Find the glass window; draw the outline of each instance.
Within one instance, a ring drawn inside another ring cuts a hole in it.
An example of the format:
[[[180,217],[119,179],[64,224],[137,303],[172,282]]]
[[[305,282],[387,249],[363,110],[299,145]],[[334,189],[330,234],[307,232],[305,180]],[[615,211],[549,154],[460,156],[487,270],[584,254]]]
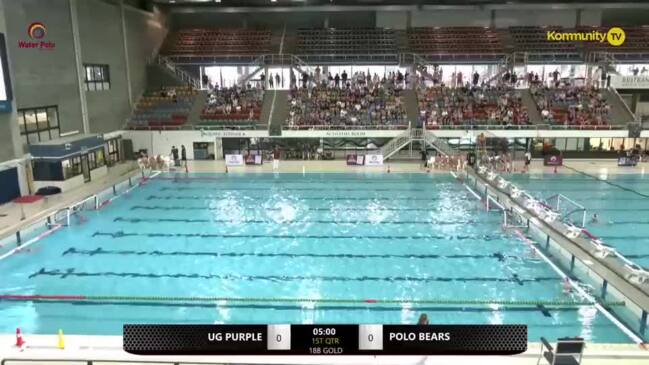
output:
[[[21,109],[17,109],[18,121],[20,128],[20,133],[25,136],[25,141],[29,144],[52,139],[58,138],[60,133],[59,131],[58,108],[55,106]]]
[[[18,115],[18,122],[20,133],[23,134],[26,132],[25,121],[25,117],[23,112],[19,112]]]
[[[50,135],[48,130],[44,130],[44,131],[39,132],[39,137],[41,142],[50,140]]]
[[[110,88],[109,65],[88,64],[84,64],[85,70],[85,90],[90,91],[108,90]]]
[[[58,127],[59,123],[58,122],[58,112],[57,108],[53,108],[51,107],[47,109],[47,117],[49,122],[49,126],[52,127]]]

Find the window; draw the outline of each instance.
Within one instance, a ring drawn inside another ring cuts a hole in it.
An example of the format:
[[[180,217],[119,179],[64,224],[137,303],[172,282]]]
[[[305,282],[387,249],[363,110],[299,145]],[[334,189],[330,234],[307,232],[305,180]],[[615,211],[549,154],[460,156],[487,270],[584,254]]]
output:
[[[106,141],[106,146],[107,146],[106,150],[107,154],[107,164],[110,166],[114,165],[115,163],[119,162],[119,143],[121,139],[121,137],[112,139]]]
[[[19,125],[20,134],[24,136],[27,143],[28,144],[51,140],[59,137],[59,119],[57,106],[46,106],[44,107],[22,109],[18,109],[17,112],[18,116],[17,121]]]
[[[86,91],[93,91],[110,90],[110,80],[109,67],[108,65],[90,64],[84,64],[85,72],[85,78],[84,82]]]
[[[76,156],[69,159],[62,161],[63,173],[65,181],[70,178],[82,174],[81,165],[81,160],[79,156]]]

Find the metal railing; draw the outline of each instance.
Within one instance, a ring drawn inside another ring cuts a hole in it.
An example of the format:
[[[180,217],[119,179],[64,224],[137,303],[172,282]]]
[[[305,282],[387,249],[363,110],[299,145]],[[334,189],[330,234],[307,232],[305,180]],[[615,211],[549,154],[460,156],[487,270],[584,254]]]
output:
[[[187,72],[176,66],[177,65],[168,58],[164,56],[158,55],[156,58],[156,63],[165,67],[172,72],[181,80],[191,85],[196,89],[200,89],[201,85],[201,81],[195,78]]]
[[[387,143],[380,148],[380,151],[384,159],[387,159],[396,153],[412,141],[411,132],[409,128],[402,133],[392,139]]]
[[[633,120],[633,122],[637,122],[639,120],[638,119],[634,113],[633,113],[628,105],[621,96],[615,88],[609,85],[608,89],[610,93],[614,95],[614,96],[618,101],[620,103],[623,105],[625,111],[630,115]]]
[[[569,223],[555,220],[547,220],[550,215],[560,216],[560,213],[555,210],[551,207],[541,204],[538,199],[522,189],[509,182],[503,188],[492,185],[497,181],[508,181],[486,167],[479,166],[475,174],[484,180],[487,186],[508,196],[514,202],[522,207],[526,207],[525,201],[530,202],[534,202],[535,207],[538,207],[539,213],[532,208],[528,208],[528,214],[536,217],[539,222],[543,222],[557,232],[568,232],[572,231],[574,226]],[[611,246],[606,246],[610,248],[607,255],[603,257],[595,257],[603,266],[611,268],[605,261],[610,257],[614,257],[625,271],[621,277],[630,277],[633,273],[628,268],[628,266],[637,267],[642,267],[626,257]],[[593,244],[606,245],[600,238],[595,239],[590,237],[582,238]],[[649,288],[629,282],[637,287],[645,294],[649,294]],[[582,235],[584,228],[578,226],[579,234],[575,237],[567,237],[573,241]],[[492,174],[492,178],[484,177],[489,174]]]

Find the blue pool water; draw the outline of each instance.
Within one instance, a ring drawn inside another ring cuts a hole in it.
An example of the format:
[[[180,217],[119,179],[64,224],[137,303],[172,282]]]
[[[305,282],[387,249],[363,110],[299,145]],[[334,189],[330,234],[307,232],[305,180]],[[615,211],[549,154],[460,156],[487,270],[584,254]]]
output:
[[[546,198],[556,193],[561,193],[582,205],[587,209],[587,229],[608,244],[614,247],[621,253],[631,260],[649,270],[649,176],[638,174],[610,175],[586,175],[577,173],[572,175],[543,174],[527,176],[523,175],[515,175],[508,178],[522,187],[538,198]],[[598,223],[589,222],[593,214],[598,214]]]
[[[18,253],[0,262],[0,294],[210,297],[231,298],[331,298],[360,300],[351,304],[311,304],[259,301],[184,304],[137,302],[115,304],[0,301],[0,332],[13,332],[17,326],[30,333],[53,333],[60,328],[71,334],[121,334],[122,323],[415,323],[422,312],[426,312],[432,323],[527,323],[530,340],[580,335],[591,341],[614,343],[629,342],[629,338],[591,306],[557,309],[466,305],[462,307],[430,304],[367,304],[364,300],[400,299],[405,301],[436,299],[473,300],[566,300],[559,277],[547,264],[530,255],[530,249],[515,236],[501,230],[501,215],[487,212],[466,189],[447,175],[399,174],[247,175],[193,174],[191,179],[158,178],[122,197],[98,212],[84,212],[86,221],[62,229],[32,246],[30,252]]]

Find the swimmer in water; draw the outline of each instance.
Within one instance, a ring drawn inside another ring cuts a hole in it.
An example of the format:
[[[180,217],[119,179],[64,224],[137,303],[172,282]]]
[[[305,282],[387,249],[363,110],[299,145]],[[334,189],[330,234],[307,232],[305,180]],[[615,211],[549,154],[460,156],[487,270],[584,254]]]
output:
[[[591,217],[590,223],[597,223],[599,222],[597,214],[595,214],[597,213],[593,214],[592,219]]]
[[[572,293],[572,291],[573,289],[569,279],[567,278],[566,277],[563,281],[562,288],[563,286],[563,293],[567,295]]]
[[[424,313],[422,314],[421,314],[418,321],[418,325],[429,325],[429,321],[427,316],[428,315]]]

